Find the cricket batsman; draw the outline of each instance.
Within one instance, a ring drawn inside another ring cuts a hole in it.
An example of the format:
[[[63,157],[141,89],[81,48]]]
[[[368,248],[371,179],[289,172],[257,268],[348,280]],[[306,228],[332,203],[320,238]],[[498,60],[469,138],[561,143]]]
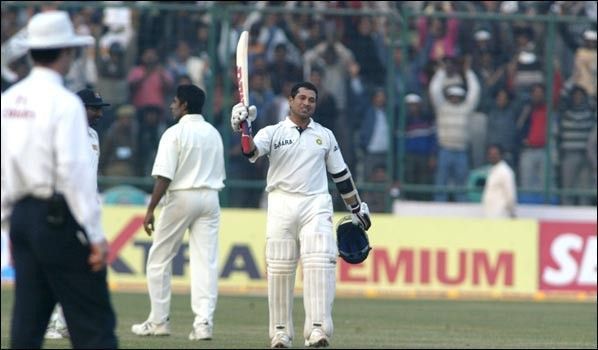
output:
[[[350,172],[344,160],[333,133],[312,119],[316,106],[318,94],[316,87],[310,82],[302,82],[293,86],[288,100],[290,113],[287,118],[277,124],[264,127],[253,137],[249,135],[249,153],[243,153],[252,163],[262,156],[269,156],[269,167],[267,175],[268,208],[266,242],[266,256],[268,280],[269,332],[272,348],[291,348],[294,332],[292,315],[295,277],[297,262],[301,259],[304,276],[304,300],[305,310],[304,337],[306,347],[324,347],[329,346],[333,331],[332,308],[335,295],[335,273],[338,250],[333,233],[333,207],[326,173],[330,173],[347,207],[351,211],[353,223],[367,230],[371,225],[367,203],[361,201]],[[258,113],[254,105],[247,107],[240,102],[232,108],[231,125],[234,131],[241,132],[241,122],[251,123]]]

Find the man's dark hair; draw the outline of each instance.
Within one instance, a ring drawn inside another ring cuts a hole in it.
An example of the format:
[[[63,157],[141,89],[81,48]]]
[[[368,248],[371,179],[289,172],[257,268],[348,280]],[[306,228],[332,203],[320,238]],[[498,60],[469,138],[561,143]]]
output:
[[[190,114],[201,114],[205,99],[205,94],[203,90],[198,87],[194,85],[179,85],[177,89],[177,97],[181,103],[186,102],[187,104],[187,112]]]
[[[318,94],[317,88],[312,83],[304,81],[296,84],[292,87],[290,95],[294,98],[297,94],[299,89],[303,88],[314,91],[316,96],[316,100],[317,100]]]
[[[61,52],[65,48],[55,48],[51,49],[31,49],[30,54],[34,62],[42,64],[48,64],[52,63],[57,60]]]
[[[509,101],[513,101],[514,96],[513,95],[506,87],[500,87],[493,92],[493,97],[496,98],[497,98],[500,93],[503,92],[505,93]]]

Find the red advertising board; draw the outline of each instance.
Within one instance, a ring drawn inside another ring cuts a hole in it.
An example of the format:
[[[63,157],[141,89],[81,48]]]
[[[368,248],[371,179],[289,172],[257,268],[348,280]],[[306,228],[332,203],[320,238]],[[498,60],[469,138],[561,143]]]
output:
[[[596,222],[590,223],[578,223],[554,221],[540,221],[539,250],[539,289],[545,291],[574,291],[597,292],[597,254],[596,249],[597,226]]]

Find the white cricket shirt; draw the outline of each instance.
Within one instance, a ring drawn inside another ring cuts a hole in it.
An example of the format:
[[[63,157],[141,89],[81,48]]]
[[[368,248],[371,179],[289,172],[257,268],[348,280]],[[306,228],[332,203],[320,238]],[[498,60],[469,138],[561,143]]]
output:
[[[1,106],[1,122],[2,216],[2,221],[8,219],[15,203],[22,198],[30,195],[40,199],[50,198],[54,187],[63,194],[75,219],[85,230],[91,243],[102,241],[105,237],[100,224],[101,212],[97,199],[96,175],[90,166],[93,162],[89,147],[88,124],[84,107],[79,97],[65,88],[62,83],[62,77],[55,71],[40,67],[34,67],[29,76],[2,93]]]
[[[515,174],[505,161],[502,160],[490,168],[482,196],[482,201],[486,217],[495,218],[507,218],[515,214],[516,194]]]
[[[90,149],[92,160],[92,169],[94,174],[96,185],[97,183],[97,178],[99,159],[100,153],[99,138],[97,132],[92,128],[88,126],[88,134],[90,145]]]
[[[179,122],[166,130],[161,137],[152,172],[153,177],[161,176],[171,180],[168,191],[200,188],[219,190],[224,187],[225,173],[223,147],[222,139],[218,131],[199,114],[187,114],[180,118]]]
[[[254,163],[258,157],[268,155],[270,164],[268,170],[266,191],[270,192],[277,189],[287,192],[308,195],[328,193],[327,171],[332,174],[338,173],[347,168],[333,133],[312,119],[305,130],[300,133],[296,124],[287,117],[284,121],[263,128],[255,135],[254,140],[257,150],[256,155],[249,160]]]

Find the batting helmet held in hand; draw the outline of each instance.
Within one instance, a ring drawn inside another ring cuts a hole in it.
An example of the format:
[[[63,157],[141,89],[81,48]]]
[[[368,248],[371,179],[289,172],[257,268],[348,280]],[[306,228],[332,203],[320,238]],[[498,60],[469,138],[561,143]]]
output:
[[[369,240],[367,234],[362,227],[354,224],[352,222],[351,216],[344,216],[339,222],[336,229],[337,237],[337,243],[340,257],[347,262],[351,264],[358,264],[364,261],[367,257],[371,248],[369,244]]]

